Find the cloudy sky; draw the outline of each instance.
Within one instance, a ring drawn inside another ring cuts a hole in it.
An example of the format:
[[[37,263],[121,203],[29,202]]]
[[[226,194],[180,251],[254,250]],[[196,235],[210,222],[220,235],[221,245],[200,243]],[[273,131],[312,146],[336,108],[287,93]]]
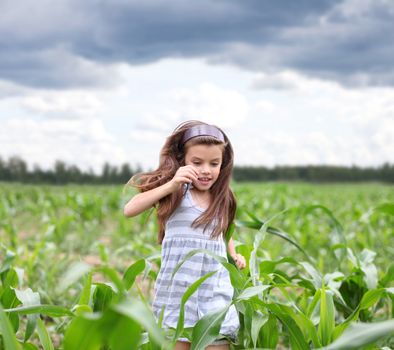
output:
[[[166,137],[181,121],[197,119],[221,126],[230,138],[235,150],[235,162],[239,165],[297,165],[317,164],[375,166],[394,161],[394,0],[301,0],[255,1],[113,0],[109,1],[45,0],[1,0],[0,7],[0,154],[4,161],[16,154],[28,162],[30,169],[35,163],[45,169],[52,168],[56,159],[99,172],[104,162],[119,165],[125,162],[149,168],[157,166],[159,151]]]

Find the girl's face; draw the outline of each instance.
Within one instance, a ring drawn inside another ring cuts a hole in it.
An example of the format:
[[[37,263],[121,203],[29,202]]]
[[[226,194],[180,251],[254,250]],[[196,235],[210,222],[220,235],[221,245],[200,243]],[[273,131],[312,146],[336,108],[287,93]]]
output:
[[[216,181],[218,179],[222,162],[222,149],[223,149],[221,145],[213,145],[197,144],[187,148],[185,158],[185,165],[191,165],[195,167],[198,172],[198,181],[193,183],[194,187],[201,191],[205,191],[209,190]]]

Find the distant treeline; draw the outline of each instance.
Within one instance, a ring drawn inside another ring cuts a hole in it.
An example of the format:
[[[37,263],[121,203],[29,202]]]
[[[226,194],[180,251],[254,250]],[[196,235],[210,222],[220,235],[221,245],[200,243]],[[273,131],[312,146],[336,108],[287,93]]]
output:
[[[260,166],[253,167],[249,166],[235,166],[233,174],[234,180],[239,182],[254,181],[297,181],[320,182],[354,182],[377,181],[381,182],[394,183],[394,164],[385,163],[382,166],[374,168],[373,167],[363,168],[355,166],[350,167],[338,166],[315,166],[310,165],[304,166],[278,166],[271,168]],[[95,174],[92,170],[86,171],[81,171],[76,165],[67,165],[64,161],[57,160],[52,170],[43,170],[36,164],[30,172],[26,163],[21,157],[14,156],[5,161],[0,156],[0,181],[9,181],[36,184],[65,184],[69,183],[90,184],[125,184],[134,174],[143,171],[138,167],[133,168],[126,163],[118,167],[105,163],[100,174]]]
[[[233,174],[234,179],[239,182],[246,181],[279,181],[283,180],[288,181],[326,182],[354,182],[377,181],[381,182],[394,183],[394,164],[385,163],[381,166],[375,168],[371,167],[363,168],[355,166],[350,167],[325,165],[291,166],[277,166],[271,169],[264,167],[235,167]]]

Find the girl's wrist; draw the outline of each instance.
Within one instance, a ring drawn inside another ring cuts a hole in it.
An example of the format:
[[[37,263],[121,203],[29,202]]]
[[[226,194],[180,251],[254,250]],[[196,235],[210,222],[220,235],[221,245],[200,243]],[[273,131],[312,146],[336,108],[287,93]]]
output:
[[[171,180],[167,182],[164,186],[166,186],[167,190],[168,190],[168,194],[175,192],[178,188],[178,186],[176,182],[172,179]]]

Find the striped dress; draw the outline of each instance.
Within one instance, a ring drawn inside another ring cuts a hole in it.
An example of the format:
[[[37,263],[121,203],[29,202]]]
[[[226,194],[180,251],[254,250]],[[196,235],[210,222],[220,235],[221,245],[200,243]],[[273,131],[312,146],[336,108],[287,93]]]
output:
[[[193,256],[186,261],[172,278],[173,271],[177,264],[183,260],[186,254],[192,250],[199,249],[209,250],[220,256],[227,258],[226,249],[226,243],[222,236],[217,239],[211,239],[209,229],[203,232],[203,228],[192,228],[191,224],[205,210],[195,205],[189,189],[187,190],[179,206],[166,222],[165,235],[162,245],[162,259],[161,268],[155,283],[155,294],[152,307],[157,320],[164,306],[163,327],[175,328],[178,321],[182,296],[188,287],[199,278],[212,271],[218,271],[207,279],[188,300],[185,305],[184,328],[191,327],[208,312],[216,308],[223,307],[230,303],[234,292],[230,280],[228,271],[210,255],[200,253]],[[232,304],[221,326],[220,334],[235,338],[239,327],[238,313]]]

